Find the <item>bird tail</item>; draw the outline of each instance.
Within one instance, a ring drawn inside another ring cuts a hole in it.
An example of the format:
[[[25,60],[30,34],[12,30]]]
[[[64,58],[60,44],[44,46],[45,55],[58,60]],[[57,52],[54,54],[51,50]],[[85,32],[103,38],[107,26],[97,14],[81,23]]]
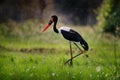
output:
[[[82,41],[82,43],[80,43],[81,45],[84,49],[84,50],[88,51],[89,47],[86,41]]]

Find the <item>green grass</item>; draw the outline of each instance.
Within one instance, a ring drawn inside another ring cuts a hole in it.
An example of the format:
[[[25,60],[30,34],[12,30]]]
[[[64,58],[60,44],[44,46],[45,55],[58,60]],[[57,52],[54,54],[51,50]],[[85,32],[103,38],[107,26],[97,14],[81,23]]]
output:
[[[4,34],[3,36],[1,32],[0,35],[0,79],[5,80],[89,80],[119,80],[120,78],[120,42],[119,44],[120,40],[119,38],[115,39],[112,35],[103,34],[100,32],[87,27],[78,28],[80,27],[71,27],[78,31],[87,41],[90,47],[89,51],[85,52],[90,56],[87,59],[84,54],[78,57],[73,60],[73,66],[65,65],[64,64],[65,61],[70,58],[69,51],[69,42],[63,39],[60,35],[56,34],[52,31],[52,29],[49,30],[45,33],[37,32],[34,27],[34,29],[31,27],[36,26],[28,21],[24,24],[18,25],[17,26],[22,28],[19,30],[23,31],[20,36],[19,32],[21,31],[15,31],[10,34],[7,34],[4,30]],[[73,48],[74,55],[78,53],[79,52],[74,45]],[[60,26],[63,24],[57,24]],[[117,56],[115,58],[115,52]],[[33,34],[31,32],[35,31]],[[28,33],[29,29],[30,28],[30,33],[29,31]],[[41,31],[41,28],[38,30]],[[116,48],[114,46],[115,44]],[[31,28],[33,29],[32,31]]]
[[[64,53],[56,54],[58,53],[40,54],[25,54],[18,52],[9,52],[3,51],[0,56],[1,57],[0,60],[0,75],[1,79],[6,80],[29,80],[27,79],[34,80],[32,79],[39,80],[74,80],[79,80],[77,79],[87,80],[89,78],[91,80],[95,79],[96,80],[105,80],[111,78],[113,75],[112,71],[108,68],[110,68],[114,67],[113,64],[108,64],[108,63],[104,61],[105,62],[101,61],[104,59],[99,59],[99,61],[93,61],[93,59],[84,57],[85,56],[80,56],[74,60],[74,65],[71,67],[67,65],[64,65],[64,63],[68,58],[69,55],[65,55]]]

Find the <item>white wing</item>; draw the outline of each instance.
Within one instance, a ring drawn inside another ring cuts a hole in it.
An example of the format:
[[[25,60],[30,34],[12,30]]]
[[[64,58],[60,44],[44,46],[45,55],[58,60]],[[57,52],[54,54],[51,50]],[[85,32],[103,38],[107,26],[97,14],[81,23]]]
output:
[[[59,33],[61,33],[61,30],[68,31],[70,31],[70,28],[68,27],[62,26],[64,27],[60,27],[59,29]]]

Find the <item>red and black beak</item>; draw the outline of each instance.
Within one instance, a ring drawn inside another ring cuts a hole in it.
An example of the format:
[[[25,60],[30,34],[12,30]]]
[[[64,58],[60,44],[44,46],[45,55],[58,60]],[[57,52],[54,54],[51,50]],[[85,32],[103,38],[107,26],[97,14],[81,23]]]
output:
[[[44,28],[42,31],[43,32],[47,30],[54,21],[53,22],[53,18],[51,18],[48,23]]]

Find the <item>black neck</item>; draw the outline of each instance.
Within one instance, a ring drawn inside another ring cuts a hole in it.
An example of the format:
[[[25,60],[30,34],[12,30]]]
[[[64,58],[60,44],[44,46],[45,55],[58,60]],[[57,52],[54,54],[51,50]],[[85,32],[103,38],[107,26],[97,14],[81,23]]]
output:
[[[58,29],[56,27],[57,21],[55,21],[53,27],[54,32],[59,33]]]

